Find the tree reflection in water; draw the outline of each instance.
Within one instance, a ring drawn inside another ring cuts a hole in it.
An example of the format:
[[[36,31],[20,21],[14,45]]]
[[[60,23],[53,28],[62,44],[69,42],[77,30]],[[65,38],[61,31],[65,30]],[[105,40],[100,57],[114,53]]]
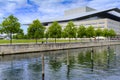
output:
[[[29,63],[28,68],[29,80],[37,80],[41,78],[42,76],[42,69],[41,58],[35,58],[34,61]]]
[[[5,80],[23,80],[24,78],[24,74],[23,76],[24,71],[23,66],[18,64],[16,63],[18,62],[11,61],[9,67],[6,67],[8,68],[2,71],[2,75],[5,75],[0,78],[0,79]],[[3,58],[4,58],[4,57],[3,56]]]
[[[9,57],[4,56],[3,58],[1,56],[0,68],[1,66],[1,70],[0,72],[1,76],[0,80],[42,80],[42,64],[46,65],[45,66],[45,68],[43,68],[45,73],[45,80],[80,80],[78,79],[85,80],[93,80],[93,76],[96,80],[105,80],[104,77],[114,76],[115,74],[119,73],[120,60],[119,47],[119,45],[117,50],[116,50],[110,46],[109,48],[105,47],[94,47],[92,52],[91,48],[74,49],[68,50],[53,51],[49,52],[45,52],[44,57],[45,57],[43,60],[43,56],[42,58],[41,53],[32,54],[32,56],[31,57],[29,53],[27,56],[29,55],[29,58],[26,58],[26,56],[19,55],[18,58],[16,54],[16,56],[11,58]],[[6,60],[4,61],[2,61],[2,59]],[[43,62],[44,60],[44,64]],[[107,80],[109,80],[108,78]],[[21,59],[18,59],[19,58]]]
[[[56,55],[55,54],[52,56],[50,56],[49,65],[51,70],[52,69],[54,71],[59,71],[62,65],[62,62],[58,59]]]

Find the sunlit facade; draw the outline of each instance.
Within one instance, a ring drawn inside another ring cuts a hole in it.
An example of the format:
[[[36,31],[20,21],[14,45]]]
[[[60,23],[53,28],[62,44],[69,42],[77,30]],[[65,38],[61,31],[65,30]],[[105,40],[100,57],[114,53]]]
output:
[[[77,27],[81,25],[84,25],[86,27],[91,26],[95,27],[95,29],[99,27],[99,28],[103,29],[106,28],[116,30],[114,31],[118,34],[116,35],[120,35],[120,9],[116,8],[107,9],[103,10],[96,10],[89,7],[83,7],[79,8],[72,9],[65,11],[65,12],[63,17],[61,17],[54,19],[46,21],[41,22],[47,27],[49,27],[52,23],[54,21],[58,21],[59,23],[62,27],[63,28],[66,26],[69,21],[73,21],[76,26]]]

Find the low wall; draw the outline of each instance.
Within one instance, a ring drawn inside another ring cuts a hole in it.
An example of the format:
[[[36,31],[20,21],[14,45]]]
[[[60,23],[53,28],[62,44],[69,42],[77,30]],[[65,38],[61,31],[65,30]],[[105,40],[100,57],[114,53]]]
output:
[[[56,50],[67,49],[77,48],[90,47],[100,46],[111,45],[120,44],[120,41],[113,41],[109,42],[105,41],[107,42],[83,42],[79,43],[81,42],[71,43],[58,43],[54,44],[56,43],[41,44],[19,44],[5,45],[0,45],[0,55],[14,54],[31,52],[46,51]]]

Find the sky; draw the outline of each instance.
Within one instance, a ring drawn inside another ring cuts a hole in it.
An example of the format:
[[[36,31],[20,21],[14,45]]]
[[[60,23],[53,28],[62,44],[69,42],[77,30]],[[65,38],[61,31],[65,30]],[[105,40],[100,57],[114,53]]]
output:
[[[104,9],[115,7],[120,8],[120,0],[0,0],[0,22],[2,22],[3,18],[8,16],[12,14],[19,19],[19,22],[23,24],[31,23],[33,20],[38,19],[41,21],[46,20],[57,17],[63,16],[64,11],[69,9],[74,8],[85,6],[88,6],[99,10]]]

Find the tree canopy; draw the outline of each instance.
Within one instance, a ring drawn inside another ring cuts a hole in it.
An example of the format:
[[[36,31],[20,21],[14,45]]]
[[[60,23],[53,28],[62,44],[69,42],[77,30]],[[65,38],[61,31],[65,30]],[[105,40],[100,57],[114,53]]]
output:
[[[13,35],[13,38],[16,39],[24,39],[25,37],[24,38],[24,33],[22,29],[20,29],[17,34]]]
[[[103,28],[103,35],[104,37],[108,37],[109,35],[109,31],[106,27],[104,30]]]
[[[95,31],[96,36],[102,36],[103,35],[103,31],[99,28],[98,27]]]
[[[114,30],[112,29],[109,30],[109,35],[110,37],[114,37],[116,34]]]
[[[76,38],[77,29],[72,21],[68,22],[68,23],[64,29],[64,35],[70,39],[71,38]]]
[[[29,25],[28,32],[28,36],[33,39],[36,39],[36,44],[37,42],[38,37],[39,38],[43,38],[44,36],[45,27],[42,25],[38,19],[37,19],[35,20],[34,20],[32,24]]]
[[[4,18],[4,19],[1,26],[2,26],[2,32],[7,34],[10,35],[10,42],[12,45],[12,34],[18,33],[20,29],[20,23],[19,23],[17,18],[15,16],[11,15],[6,18]]]
[[[80,26],[79,26],[77,34],[79,35],[76,37],[82,38],[86,36],[86,28],[82,25]]]
[[[2,28],[2,24],[0,24],[0,31],[1,35],[3,32]]]
[[[56,38],[61,38],[62,29],[60,25],[59,26],[58,22],[55,21],[55,23],[54,21],[48,29],[48,33],[50,38],[55,38],[55,42],[56,42]]]
[[[93,26],[89,26],[86,30],[86,33],[87,37],[90,37],[88,38],[93,37],[95,36],[95,31]]]

